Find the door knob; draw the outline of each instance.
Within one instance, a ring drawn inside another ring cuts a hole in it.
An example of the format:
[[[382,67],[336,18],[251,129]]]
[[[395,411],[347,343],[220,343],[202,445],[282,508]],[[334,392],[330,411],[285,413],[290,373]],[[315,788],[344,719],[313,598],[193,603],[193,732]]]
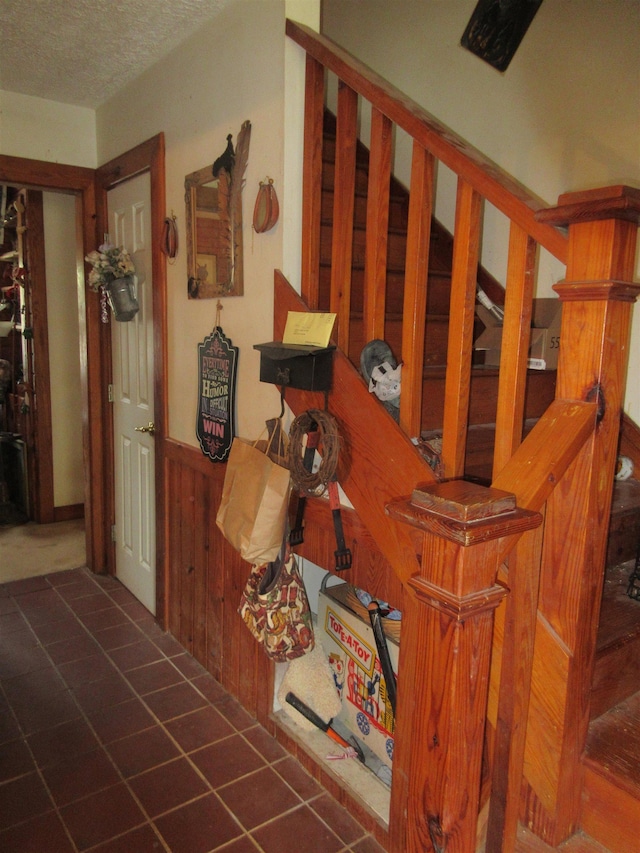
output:
[[[134,430],[140,432],[144,433],[148,433],[151,435],[155,435],[155,424],[150,421],[147,426],[135,427]]]

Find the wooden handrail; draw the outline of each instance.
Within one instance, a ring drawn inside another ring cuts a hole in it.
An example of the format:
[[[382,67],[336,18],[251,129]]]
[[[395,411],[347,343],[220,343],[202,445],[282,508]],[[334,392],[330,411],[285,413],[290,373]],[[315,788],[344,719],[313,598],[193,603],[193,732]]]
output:
[[[541,245],[562,262],[566,262],[567,238],[561,231],[537,221],[535,214],[548,206],[528,191],[523,186],[407,96],[363,63],[357,60],[331,40],[292,20],[286,20],[286,34],[320,64],[335,74],[351,88],[367,99],[384,115],[408,133],[428,151],[457,174],[511,220],[516,222]]]
[[[446,477],[464,476],[467,451],[468,417],[472,372],[474,314],[482,235],[483,203],[489,202],[511,219],[511,236],[507,277],[510,288],[503,343],[504,361],[508,367],[502,374],[497,415],[495,473],[503,466],[522,438],[528,345],[536,250],[540,244],[561,260],[566,258],[566,235],[556,227],[540,222],[543,203],[402,93],[332,41],[295,22],[287,21],[287,34],[307,51],[303,199],[302,296],[311,310],[319,308],[323,123],[325,70],[338,75],[338,105],[332,241],[330,306],[338,318],[336,337],[341,348],[349,352],[351,296],[357,100],[359,95],[371,103],[371,132],[368,177],[362,332],[364,341],[386,337],[387,264],[389,233],[392,124],[396,123],[413,137],[410,202],[406,249],[402,335],[403,389],[399,421],[408,436],[420,435],[421,423],[430,234],[437,160],[452,169],[458,176],[458,197],[453,245],[453,263],[443,431],[442,465]]]
[[[530,510],[539,511],[588,437],[592,434],[596,425],[597,403],[556,399],[538,421],[531,432],[513,455],[492,484],[496,488],[512,492],[516,495],[519,506]]]
[[[303,209],[302,300],[275,274],[276,336],[282,331],[286,310],[319,309],[322,153],[325,70],[338,76],[337,146],[330,306],[339,318],[334,387],[330,402],[351,456],[349,469],[339,470],[339,478],[360,517],[405,588],[401,669],[407,685],[430,685],[400,698],[389,840],[393,853],[410,853],[447,846],[454,853],[470,853],[473,842],[474,767],[480,767],[481,738],[465,734],[483,730],[481,691],[472,710],[464,697],[469,685],[487,683],[491,654],[491,628],[484,600],[496,603],[495,575],[508,556],[511,594],[507,599],[503,648],[494,640],[494,660],[503,657],[509,683],[503,683],[496,741],[496,798],[490,819],[491,850],[509,853],[513,848],[521,787],[527,791],[527,820],[556,845],[575,828],[580,805],[580,788],[574,784],[588,716],[589,665],[594,653],[597,607],[627,353],[617,342],[628,339],[631,306],[640,288],[631,284],[640,214],[640,191],[617,187],[568,195],[552,211],[488,159],[370,69],[328,39],[288,20],[286,34],[307,51]],[[408,530],[417,511],[406,498],[399,500],[411,518],[390,509],[394,498],[435,477],[405,437],[419,435],[428,279],[427,274],[437,160],[453,171],[458,181],[447,358],[442,460],[447,478],[463,477],[467,447],[476,288],[481,251],[483,206],[486,201],[507,217],[510,228],[492,487],[515,494],[521,514],[545,512],[544,534],[496,521],[489,539],[463,543],[435,527],[419,540]],[[384,408],[375,404],[345,354],[349,346],[350,254],[353,245],[354,141],[358,95],[370,102],[372,113],[367,202],[363,331],[365,340],[385,336],[390,204],[390,136],[394,122],[413,139],[402,327],[403,388],[399,431]],[[567,266],[566,280],[556,287],[564,308],[556,398],[523,443],[524,404],[537,249],[540,245]],[[528,700],[553,666],[554,688],[550,722],[540,695],[528,715]],[[436,755],[456,756],[456,768],[470,771],[452,781],[429,761]],[[287,399],[294,411],[323,403],[308,392],[291,392]],[[525,731],[539,749],[529,759],[523,780]],[[475,608],[484,641],[475,644],[469,608]],[[465,802],[463,836],[454,812]],[[484,542],[474,555],[465,548]],[[455,643],[468,657],[451,653]],[[468,663],[475,675],[469,679],[463,666]]]

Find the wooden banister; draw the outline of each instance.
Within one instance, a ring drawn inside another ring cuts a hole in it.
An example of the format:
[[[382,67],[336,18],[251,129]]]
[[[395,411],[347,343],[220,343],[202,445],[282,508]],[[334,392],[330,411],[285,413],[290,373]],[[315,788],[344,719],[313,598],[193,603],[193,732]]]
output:
[[[404,587],[404,620],[389,840],[391,853],[441,850],[469,853],[474,849],[477,788],[494,607],[504,591],[494,587],[496,575],[506,559],[511,593],[504,611],[500,644],[493,640],[494,660],[500,660],[504,680],[494,691],[495,758],[488,850],[512,851],[518,815],[555,846],[576,827],[579,813],[579,759],[585,736],[605,542],[627,358],[631,308],[640,288],[632,284],[640,213],[640,191],[617,187],[563,196],[553,211],[432,116],[333,42],[289,20],[286,33],[307,51],[303,212],[302,299],[275,273],[275,335],[281,335],[287,311],[319,308],[322,151],[325,70],[339,77],[330,307],[338,316],[334,385],[329,404],[339,423],[346,457],[337,474],[346,494]],[[441,454],[447,479],[463,477],[467,447],[476,289],[481,252],[483,209],[487,202],[507,217],[510,231],[492,485],[516,496],[520,515],[494,518],[484,539],[480,526],[463,530],[445,511],[428,518],[402,498],[421,482],[435,482],[435,476],[406,436],[419,436],[430,236],[437,162],[451,168],[458,180]],[[364,339],[385,338],[392,135],[394,123],[412,137],[411,187],[403,295],[401,428],[372,397],[348,359],[355,182],[358,96],[370,102],[372,114],[365,242]],[[556,399],[523,442],[525,387],[538,245],[567,265],[566,279],[556,286],[563,310]],[[287,390],[287,401],[295,413],[326,403],[319,394]],[[544,536],[530,519],[544,512]]]
[[[562,262],[566,261],[567,240],[563,233],[536,219],[535,214],[548,206],[537,198],[487,158],[403,93],[367,66],[350,55],[331,40],[298,23],[286,20],[286,34],[319,63],[373,104],[382,113],[404,130],[427,150],[472,186],[495,207],[517,223],[541,245]]]
[[[502,335],[501,363],[496,420],[496,442],[494,450],[493,473],[494,480],[508,462],[521,442],[523,433],[527,362],[528,358],[533,297],[536,245],[532,238],[516,224],[511,222],[505,301],[505,318]]]
[[[464,471],[469,405],[477,272],[480,240],[481,200],[477,192],[467,183],[460,179],[458,185],[451,291],[450,324],[446,381],[442,457],[445,477],[463,477]]]
[[[301,281],[303,297],[310,308],[317,308],[319,301],[319,270],[320,248],[322,162],[322,144],[324,101],[324,67],[317,61],[307,54],[306,69],[304,127],[303,192],[302,225],[305,236],[302,249],[302,260]]]
[[[362,521],[375,537],[379,548],[401,581],[405,582],[418,568],[415,540],[404,526],[390,521],[385,511],[385,503],[393,497],[410,490],[421,482],[435,481],[435,477],[418,452],[395,425],[392,418],[383,407],[372,403],[368,389],[344,353],[337,349],[334,357],[333,374],[333,389],[329,401],[329,411],[336,417],[343,442],[338,474],[340,483]],[[308,308],[279,270],[274,274],[274,339],[281,339],[288,311],[304,311]],[[286,389],[286,401],[295,414],[299,414],[309,408],[325,408],[325,399],[322,393]]]
[[[375,107],[372,111],[368,191],[367,196],[367,216],[365,272],[364,309],[363,307],[365,340],[384,339],[386,280],[391,162],[392,129],[390,120]]]
[[[519,506],[536,511],[541,509],[585,442],[592,434],[595,428],[598,409],[596,403],[556,399],[536,424],[527,438],[519,447],[493,482],[493,487],[512,492],[516,495]]]
[[[399,421],[409,436],[419,436],[421,424],[430,231],[434,205],[434,177],[438,160],[458,174],[458,200],[453,241],[453,261],[443,431],[442,466],[447,477],[462,476],[465,470],[472,363],[476,284],[478,280],[483,209],[487,200],[511,219],[511,244],[507,277],[510,293],[506,308],[504,340],[505,365],[496,420],[496,472],[505,463],[522,438],[527,354],[536,247],[541,244],[562,260],[566,255],[566,237],[556,228],[539,222],[535,215],[543,204],[400,92],[332,42],[300,25],[287,21],[287,34],[307,50],[303,211],[302,295],[309,308],[318,309],[320,273],[320,190],[322,174],[322,115],[325,68],[338,76],[338,107],[332,232],[330,308],[338,317],[336,336],[342,350],[350,352],[351,268],[354,237],[355,156],[358,95],[371,104],[371,129],[368,177],[362,333],[363,341],[386,337],[387,262],[389,243],[390,186],[393,123],[413,135],[410,204],[406,251],[400,359],[403,363],[403,389]]]
[[[580,757],[586,738],[589,715],[589,703],[620,420],[625,385],[632,306],[640,291],[633,280],[640,213],[640,192],[616,187],[562,197],[557,209],[544,215],[545,220],[569,226],[569,247],[566,280],[555,286],[563,303],[562,339],[558,369],[557,395],[563,398],[595,402],[598,408],[597,426],[548,502],[538,607],[541,614],[534,658],[532,703],[529,717],[525,765],[528,787],[524,817],[549,844],[557,845],[575,831],[580,816],[580,788],[573,783],[580,773]],[[535,685],[551,681],[555,686],[553,703],[535,691]],[[544,651],[552,639],[559,654],[549,654]]]
[[[411,184],[406,251],[403,314],[404,319],[402,345],[403,363],[402,385],[406,392],[401,396],[400,413],[400,424],[408,436],[419,436],[421,428],[423,373],[424,363],[425,323],[421,320],[426,315],[428,270],[430,236],[433,212],[435,160],[419,143],[414,142],[411,175]]]
[[[357,113],[357,94],[342,82],[339,86],[336,138],[335,179],[333,223],[330,311],[337,314],[337,343],[343,352],[349,352],[349,321],[351,298],[352,253],[356,171]]]

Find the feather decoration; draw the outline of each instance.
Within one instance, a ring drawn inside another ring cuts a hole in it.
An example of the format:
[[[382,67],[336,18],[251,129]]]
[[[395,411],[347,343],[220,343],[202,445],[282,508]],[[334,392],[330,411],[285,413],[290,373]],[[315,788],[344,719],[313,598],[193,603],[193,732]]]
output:
[[[251,122],[247,119],[242,125],[237,137],[234,162],[231,176],[229,192],[229,217],[231,232],[231,244],[232,282],[242,282],[242,192],[245,182],[244,174],[247,168],[251,130]]]
[[[239,133],[237,137],[235,154],[233,168],[231,174],[230,199],[230,214],[233,215],[241,198],[242,190],[244,186],[245,182],[244,174],[247,166],[251,131],[251,124],[247,119],[242,125]]]

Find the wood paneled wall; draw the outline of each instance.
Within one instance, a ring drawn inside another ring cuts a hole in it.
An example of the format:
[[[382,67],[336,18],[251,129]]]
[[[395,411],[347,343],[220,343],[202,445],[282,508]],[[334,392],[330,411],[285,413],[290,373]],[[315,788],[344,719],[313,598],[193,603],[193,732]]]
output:
[[[273,675],[272,664],[247,630],[237,613],[240,598],[250,567],[226,541],[216,526],[215,519],[221,496],[226,465],[213,463],[196,449],[168,440],[165,444],[166,481],[167,485],[166,572],[167,628],[176,638],[254,717],[266,723],[272,707]]]
[[[262,724],[273,730],[270,720],[273,698],[273,665],[247,630],[237,612],[239,600],[251,567],[226,541],[216,526],[215,518],[221,497],[226,465],[212,462],[194,448],[168,439],[164,444],[167,488],[166,563],[165,590],[167,604],[166,627],[181,644]],[[402,586],[353,510],[342,510],[346,543],[353,553],[353,568],[340,577],[344,580],[367,589],[380,598],[402,609]],[[335,543],[327,501],[312,500],[307,503],[304,545],[296,549],[297,554],[331,570]]]

